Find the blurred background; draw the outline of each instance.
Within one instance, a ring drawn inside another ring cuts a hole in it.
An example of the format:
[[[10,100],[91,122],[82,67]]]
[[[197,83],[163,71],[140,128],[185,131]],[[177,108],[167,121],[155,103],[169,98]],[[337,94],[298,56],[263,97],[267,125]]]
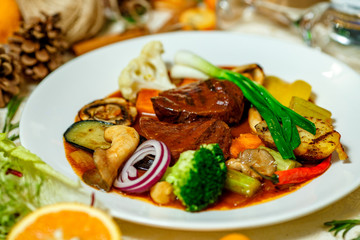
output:
[[[354,0],[192,0],[80,0],[76,1],[68,0],[57,1],[37,0],[30,1],[24,0],[0,0],[0,43],[9,45],[14,49],[20,38],[30,38],[24,32],[29,35],[31,22],[43,20],[54,25],[53,29],[43,30],[61,32],[64,40],[61,48],[65,50],[61,60],[80,55],[97,48],[108,44],[149,34],[154,34],[173,31],[204,31],[219,30],[258,34],[270,36],[307,45],[325,52],[339,59],[360,72],[360,0]],[[35,78],[40,79],[47,75],[43,72]],[[49,21],[49,16],[57,16]],[[53,71],[54,66],[46,72]],[[16,49],[17,53],[23,49]],[[61,59],[56,59],[57,63]]]
[[[69,60],[100,47],[117,42],[147,35],[176,31],[227,31],[265,36],[304,45],[326,53],[338,59],[360,73],[360,0],[76,0],[0,0],[0,68],[4,69],[0,83],[0,108],[5,107],[12,97],[20,93],[25,95],[51,72]]]

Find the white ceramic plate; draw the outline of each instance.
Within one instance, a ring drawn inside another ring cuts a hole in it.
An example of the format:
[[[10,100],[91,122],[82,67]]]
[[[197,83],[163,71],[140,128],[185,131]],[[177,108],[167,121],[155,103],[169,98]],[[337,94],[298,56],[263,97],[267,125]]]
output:
[[[230,211],[206,211],[198,213],[189,213],[181,210],[161,207],[117,195],[97,191],[95,196],[109,208],[113,216],[137,223],[167,228],[195,230],[219,230],[239,228],[247,228],[268,225],[286,221],[314,212],[332,203],[348,194],[360,185],[360,161],[356,161],[360,155],[357,126],[360,115],[356,107],[360,100],[360,76],[340,62],[315,50],[270,38],[221,32],[178,32],[173,33],[149,36],[122,42],[105,47],[79,57],[62,66],[42,81],[29,98],[22,114],[20,129],[21,143],[58,171],[70,178],[77,179],[64,154],[62,134],[73,122],[75,116],[80,108],[93,100],[102,98],[117,90],[117,77],[130,60],[138,56],[144,44],[152,40],[159,40],[164,44],[165,52],[162,59],[171,62],[175,53],[181,49],[191,50],[213,63],[223,65],[238,65],[256,62],[262,66],[266,74],[278,76],[290,82],[299,79],[303,79],[311,83],[318,104],[332,111],[336,129],[342,134],[342,142],[351,158],[349,163],[340,162],[335,155],[331,168],[324,174],[299,190],[279,199],[262,204]]]

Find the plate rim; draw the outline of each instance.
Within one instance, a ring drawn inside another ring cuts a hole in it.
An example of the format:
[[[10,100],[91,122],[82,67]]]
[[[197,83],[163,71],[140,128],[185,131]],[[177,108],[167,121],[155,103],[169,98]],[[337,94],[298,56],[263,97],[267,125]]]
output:
[[[347,188],[347,193],[340,196],[334,197],[330,200],[323,202],[321,207],[316,207],[308,208],[306,212],[298,213],[294,216],[283,219],[279,219],[274,222],[264,222],[254,225],[241,227],[237,226],[222,227],[204,226],[203,227],[196,225],[187,226],[187,224],[174,226],[169,224],[165,221],[150,222],[145,219],[137,219],[137,221],[133,221],[130,219],[124,219],[120,216],[115,216],[127,221],[133,222],[135,223],[157,227],[172,229],[190,230],[207,231],[211,231],[247,228],[252,228],[276,224],[304,216],[324,208],[349,194],[357,188],[360,184],[360,178],[358,182],[353,184],[353,186]],[[32,98],[33,94],[41,91],[41,89],[46,87],[47,79],[50,79],[60,71],[70,64],[74,64],[74,62],[82,61],[87,58],[97,55],[102,52],[118,46],[127,44],[129,42],[134,41],[134,38],[117,43],[112,44],[85,54],[74,59],[65,64],[51,74],[38,85],[34,91],[28,98]],[[202,35],[206,34],[210,35],[212,34],[245,36],[251,38],[259,38],[260,36],[256,35],[235,33],[218,31],[212,31],[207,33],[191,32],[187,32],[163,33],[155,36],[159,38],[166,37],[170,35]],[[357,73],[345,64],[321,52],[316,52],[319,54],[334,61],[348,72],[352,72],[356,75]],[[289,42],[284,42],[272,37],[261,37],[266,40],[269,39],[276,42],[281,42],[286,45],[293,46],[300,49],[306,49],[308,52],[310,49],[304,46]],[[21,116],[20,125],[20,142],[26,144],[26,140],[22,136],[21,132],[26,131],[22,128],[25,126],[22,122],[23,116]],[[154,36],[146,36],[135,39],[141,43],[143,41],[154,38]],[[26,103],[24,110],[28,108]]]

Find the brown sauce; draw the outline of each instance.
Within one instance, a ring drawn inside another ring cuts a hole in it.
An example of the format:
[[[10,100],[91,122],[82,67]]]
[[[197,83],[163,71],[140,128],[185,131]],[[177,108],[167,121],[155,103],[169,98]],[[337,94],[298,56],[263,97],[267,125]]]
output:
[[[208,207],[206,211],[213,210],[228,210],[245,207],[270,201],[281,197],[295,191],[308,183],[298,184],[293,186],[277,187],[269,181],[264,181],[260,190],[253,196],[249,198],[239,194],[225,190],[217,203],[212,206]],[[92,162],[88,163],[78,162],[71,157],[71,154],[76,151],[80,151],[84,154],[88,155],[92,158],[92,153],[81,150],[69,144],[64,141],[64,145],[66,156],[75,173],[81,178],[84,172],[95,167]],[[247,133],[251,132],[247,119],[246,114],[241,123],[235,126],[231,126],[231,133],[234,138],[238,136],[242,133]],[[124,196],[158,205],[151,200],[149,193],[135,194],[124,193],[114,189],[112,191]],[[180,201],[175,201],[170,204],[162,205],[165,207],[184,209],[184,207]],[[119,91],[108,96],[111,97],[120,97]],[[139,131],[138,120],[133,127]]]
[[[245,207],[266,202],[277,199],[294,191],[298,189],[307,184],[308,183],[299,184],[292,186],[287,186],[280,188],[277,187],[269,181],[264,181],[261,188],[255,195],[250,198],[244,196],[227,190],[224,190],[222,195],[219,200],[216,204],[207,208],[207,210],[228,210]],[[77,148],[65,142],[64,143],[66,156],[75,173],[81,178],[84,172],[90,169],[95,167],[94,165],[81,163],[77,162],[70,156],[72,152],[77,151],[81,151],[91,156],[91,154]],[[149,193],[135,194],[124,193],[118,190],[111,190],[123,196],[143,201],[157,205],[158,204],[154,203],[150,197]],[[180,201],[175,201],[169,204],[163,206],[165,207],[169,207],[181,209],[185,209],[184,208]]]

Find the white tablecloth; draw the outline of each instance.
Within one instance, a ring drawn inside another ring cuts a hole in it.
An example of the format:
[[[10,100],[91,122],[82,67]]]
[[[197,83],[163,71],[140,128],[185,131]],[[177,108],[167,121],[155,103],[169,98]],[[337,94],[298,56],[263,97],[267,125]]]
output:
[[[239,232],[245,234],[253,240],[311,240],[315,239],[319,240],[338,239],[342,239],[341,236],[335,237],[327,231],[329,229],[322,226],[324,222],[336,219],[345,219],[360,218],[360,188],[342,199],[323,209],[304,217],[284,223],[263,227],[251,229],[245,229],[216,232],[191,232],[175,230],[163,229],[140,225],[121,220],[117,220],[119,224],[125,240],[135,239],[148,240],[163,240],[167,239],[182,240],[208,240],[217,239],[229,233]],[[243,22],[233,26],[229,31],[257,34],[265,36],[270,36],[300,44],[304,44],[298,34],[294,31],[289,31],[289,28],[277,25],[265,18],[255,15],[251,12],[246,12],[248,14]],[[346,239],[351,239],[360,234],[360,226],[349,232]],[[5,109],[0,109],[0,118],[2,122],[4,118]],[[19,119],[21,112],[21,108],[16,118]]]

